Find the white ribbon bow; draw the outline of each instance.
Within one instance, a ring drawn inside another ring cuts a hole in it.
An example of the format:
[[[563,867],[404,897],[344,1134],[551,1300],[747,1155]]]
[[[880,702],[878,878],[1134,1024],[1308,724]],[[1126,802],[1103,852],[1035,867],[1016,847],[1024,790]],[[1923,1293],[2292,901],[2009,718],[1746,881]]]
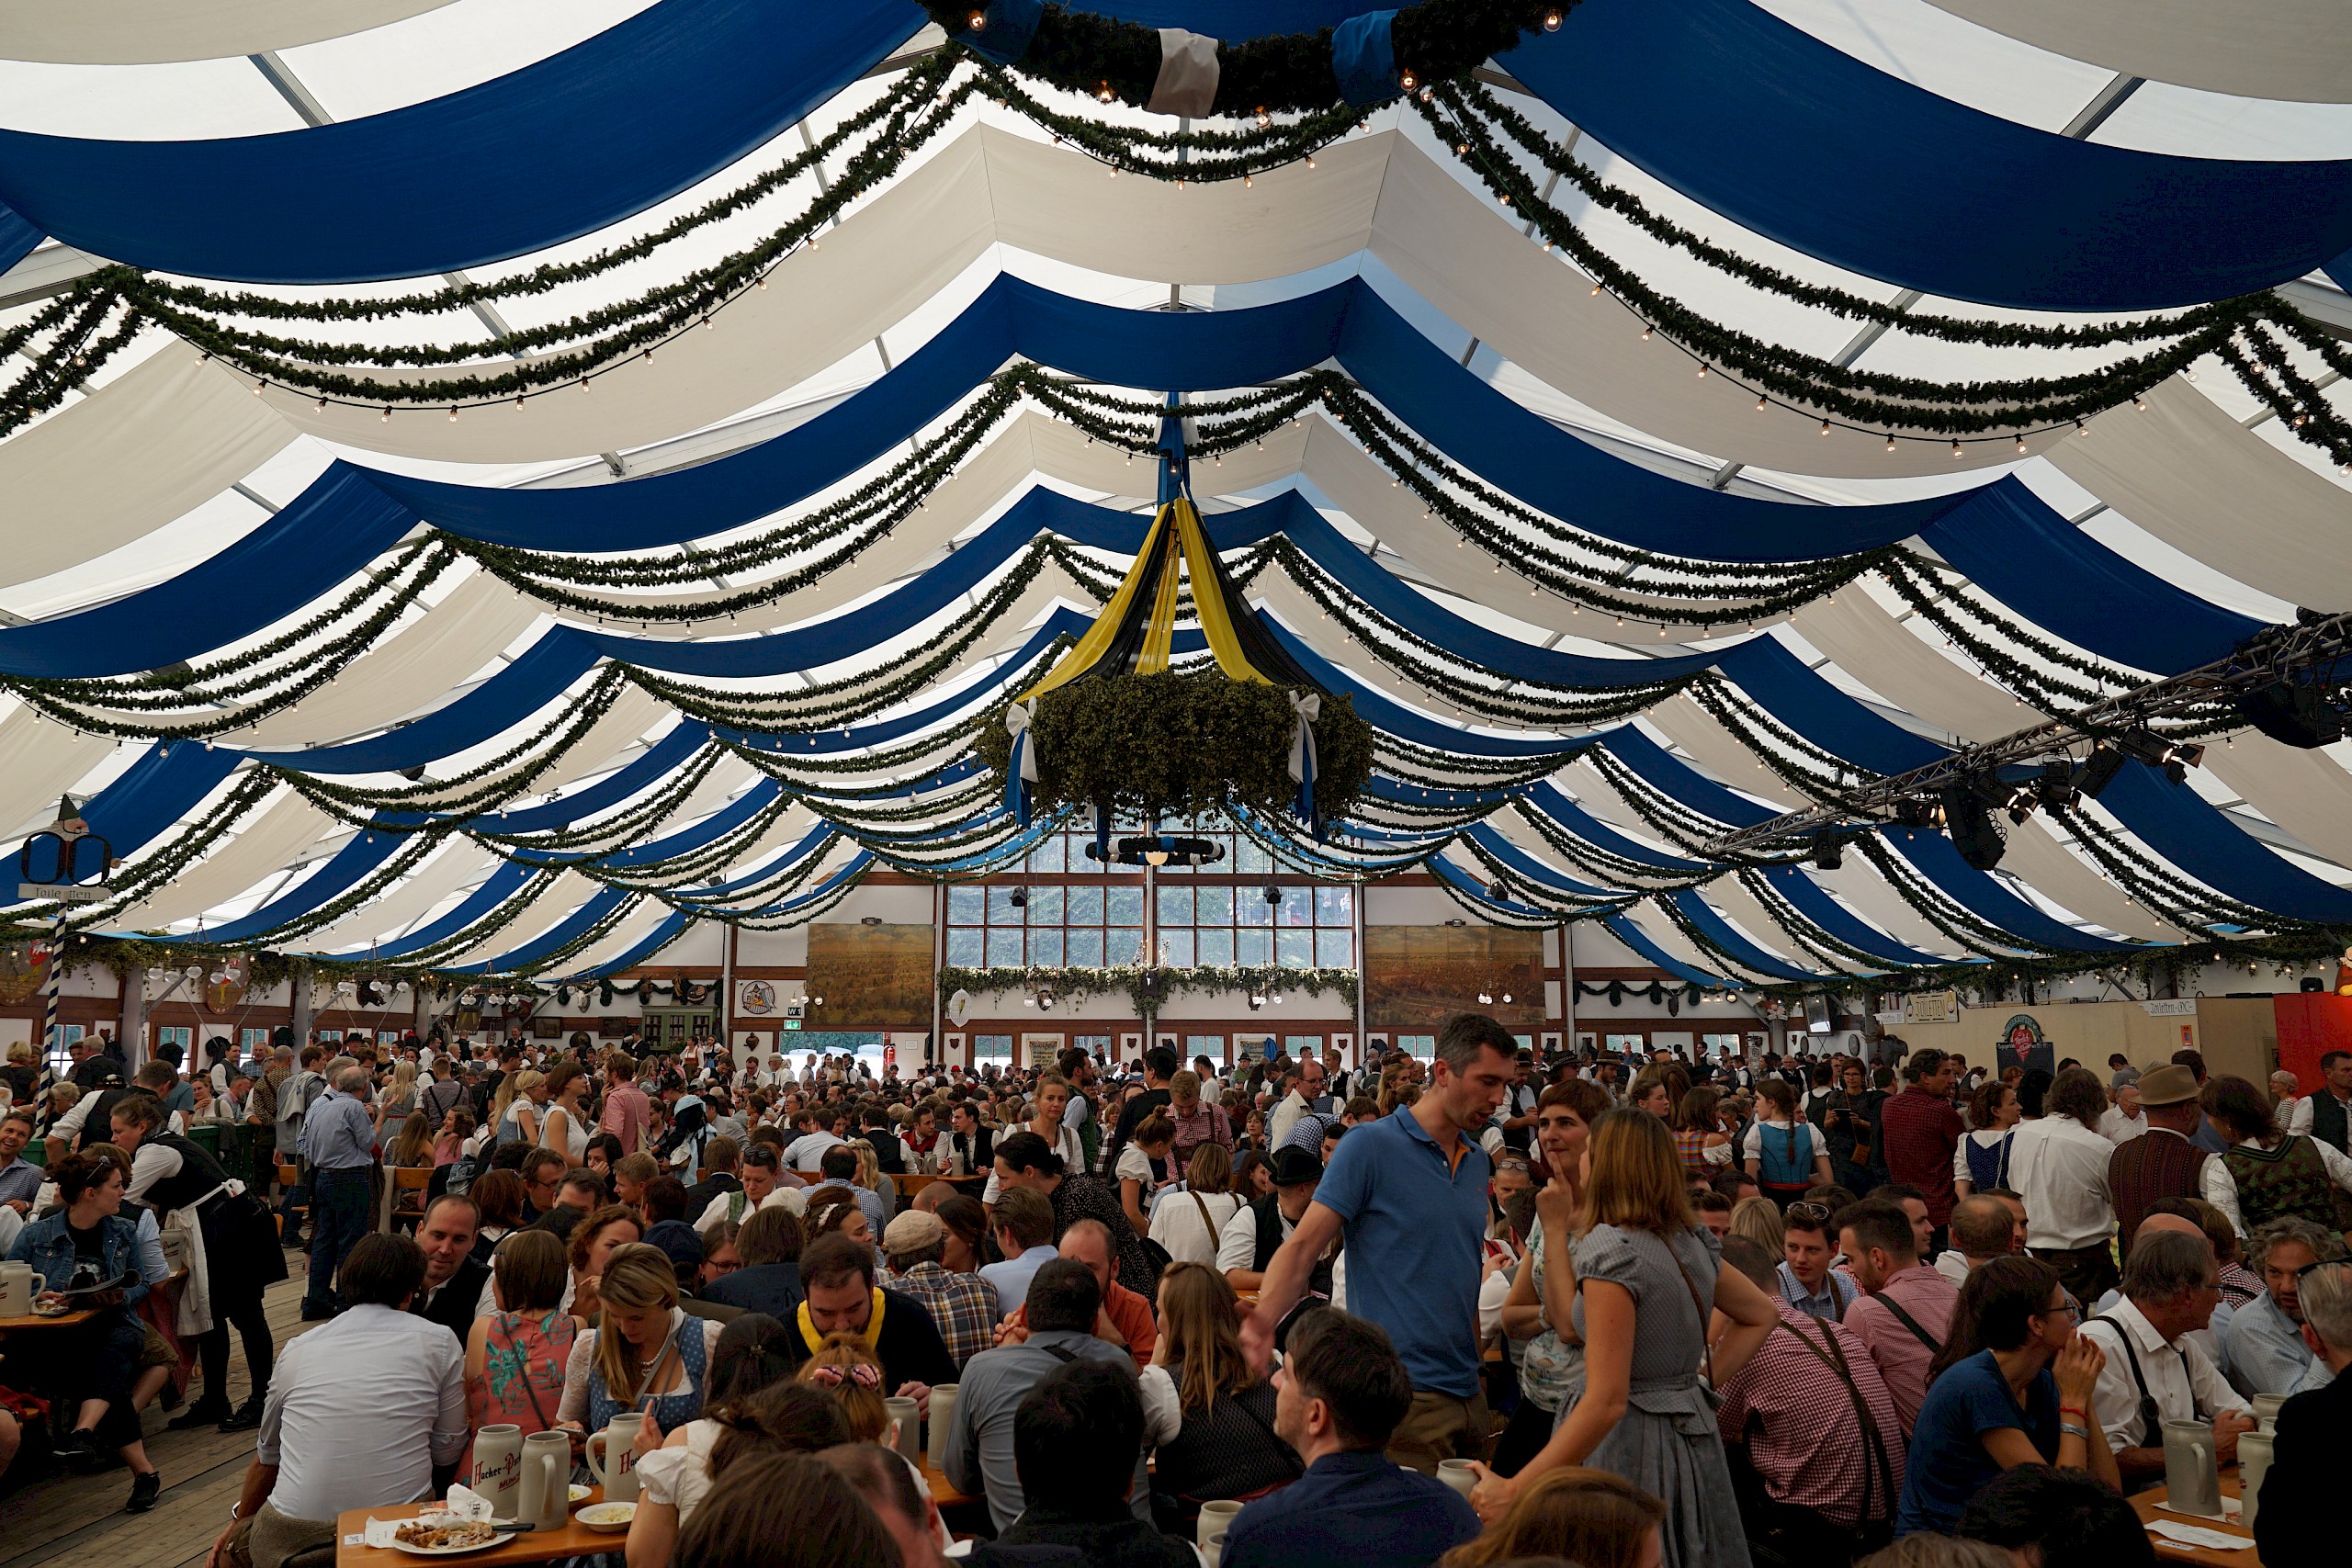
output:
[[[1014,740],[1013,750],[1018,757],[1018,778],[1034,784],[1039,777],[1034,744],[1024,746],[1020,743],[1035,720],[1034,704],[1016,703],[1010,705],[1005,716],[1005,727]]]
[[[1320,715],[1320,693],[1291,691],[1288,694],[1296,720],[1288,760],[1288,775],[1295,783],[1307,783],[1316,772],[1316,752],[1312,724]]]

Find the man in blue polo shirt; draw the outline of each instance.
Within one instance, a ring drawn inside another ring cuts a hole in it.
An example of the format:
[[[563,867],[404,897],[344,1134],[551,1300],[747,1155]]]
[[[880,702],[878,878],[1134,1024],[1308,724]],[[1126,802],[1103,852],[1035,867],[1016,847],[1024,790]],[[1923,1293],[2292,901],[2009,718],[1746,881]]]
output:
[[[1491,1161],[1475,1140],[1505,1097],[1516,1064],[1518,1041],[1491,1018],[1463,1013],[1449,1020],[1438,1037],[1430,1087],[1413,1106],[1353,1128],[1340,1144],[1307,1210],[1265,1269],[1257,1303],[1242,1323],[1244,1350],[1262,1373],[1271,1362],[1275,1328],[1299,1300],[1315,1260],[1344,1231],[1349,1309],[1385,1329],[1412,1382],[1412,1407],[1388,1440],[1387,1454],[1398,1463],[1430,1473],[1443,1458],[1483,1458],[1490,1420],[1481,1388],[1476,1314]]]

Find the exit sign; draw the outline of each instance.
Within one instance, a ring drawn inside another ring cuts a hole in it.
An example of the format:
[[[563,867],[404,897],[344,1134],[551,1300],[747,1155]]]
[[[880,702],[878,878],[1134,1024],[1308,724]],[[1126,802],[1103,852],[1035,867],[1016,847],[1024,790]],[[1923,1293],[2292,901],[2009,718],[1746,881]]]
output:
[[[797,1032],[802,1028],[802,1021],[796,1018],[786,1018],[783,1022],[783,1028],[788,1032]]]

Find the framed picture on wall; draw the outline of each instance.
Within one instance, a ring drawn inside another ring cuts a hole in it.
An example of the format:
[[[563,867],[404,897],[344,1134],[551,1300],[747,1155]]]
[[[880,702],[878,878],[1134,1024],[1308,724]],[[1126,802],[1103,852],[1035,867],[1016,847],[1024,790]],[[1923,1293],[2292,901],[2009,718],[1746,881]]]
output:
[[[617,1039],[627,1034],[635,1021],[625,1017],[599,1017],[597,1031],[599,1037],[605,1039]]]
[[[1758,1032],[1750,1032],[1746,1034],[1746,1053],[1752,1056],[1759,1055],[1769,1048],[1770,1037],[1768,1033]]]
[[[959,1067],[968,1065],[966,1034],[959,1032],[949,1032],[943,1035],[944,1062],[947,1066]]]
[[[1328,1037],[1329,1043],[1340,1052],[1342,1066],[1351,1068],[1359,1065],[1355,1044],[1355,1038],[1352,1032],[1332,1032]]]
[[[1558,1032],[1543,1032],[1539,1038],[1539,1044],[1542,1055],[1547,1057],[1557,1054],[1561,1047],[1562,1035]]]
[[[531,1019],[533,1038],[540,1040],[551,1040],[562,1038],[565,1032],[561,1018],[541,1016]]]
[[[1591,1052],[1597,1048],[1597,1033],[1579,1032],[1576,1037],[1577,1050],[1581,1052]]]
[[[1123,1032],[1118,1037],[1119,1047],[1117,1060],[1122,1063],[1139,1060],[1143,1053],[1143,1035],[1139,1032]]]

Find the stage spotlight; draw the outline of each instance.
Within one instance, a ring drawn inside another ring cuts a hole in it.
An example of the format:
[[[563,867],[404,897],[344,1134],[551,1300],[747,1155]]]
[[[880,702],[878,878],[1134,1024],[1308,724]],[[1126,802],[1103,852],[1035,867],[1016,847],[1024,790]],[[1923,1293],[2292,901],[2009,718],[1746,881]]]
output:
[[[1928,799],[1913,797],[1902,799],[1894,803],[1896,824],[1906,828],[1927,829],[1939,826],[1939,815],[1936,803]]]
[[[1016,887],[1010,892],[1009,900],[1012,907],[1025,908],[1028,899],[1028,896],[1025,887]]]
[[[2074,768],[2070,761],[2060,760],[2045,762],[2032,786],[2040,806],[2053,812],[2073,807],[2079,798],[2073,783]]]
[[[2097,799],[2120,772],[2128,759],[2120,750],[2104,743],[2095,747],[2085,761],[2074,770],[2070,781],[2071,788],[2080,795]]]
[[[1278,886],[1269,884],[1262,890],[1262,896],[1266,905],[1278,907],[1282,901],[1282,890]]]
[[[2006,851],[2006,843],[1973,780],[1959,780],[1946,785],[1940,796],[1947,830],[1953,845],[1966,863],[1981,871],[1990,871],[1998,864]]]
[[[1838,870],[1842,862],[1842,844],[1831,832],[1825,830],[1815,835],[1812,845],[1811,859],[1816,868],[1826,871]]]
[[[2345,715],[2331,693],[2316,682],[2283,679],[2243,693],[2235,703],[2240,715],[2258,731],[2286,744],[2302,749],[2315,749],[2345,738]]]

